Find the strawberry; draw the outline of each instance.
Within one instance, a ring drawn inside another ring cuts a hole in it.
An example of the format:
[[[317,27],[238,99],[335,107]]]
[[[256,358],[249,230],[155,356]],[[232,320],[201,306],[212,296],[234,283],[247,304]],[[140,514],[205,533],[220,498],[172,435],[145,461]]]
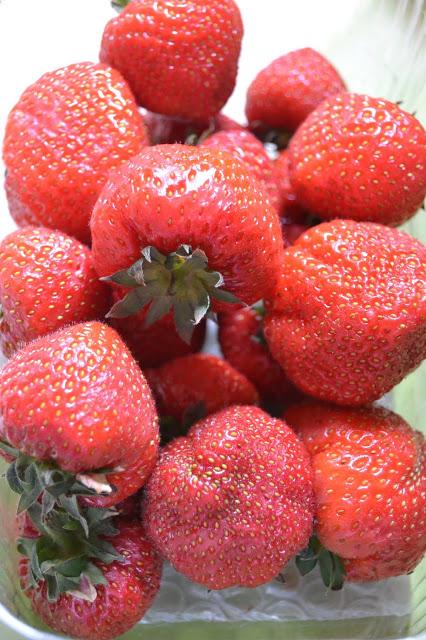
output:
[[[340,408],[313,402],[304,405],[292,407],[285,412],[285,418],[301,437],[311,455],[314,472],[314,487],[316,502],[316,534],[322,546],[341,557],[348,581],[378,580],[411,572],[420,561],[426,551],[426,441],[421,433],[412,429],[399,415],[380,407],[367,407],[355,409]]]
[[[139,489],[145,482],[155,464],[158,450],[158,423],[153,399],[145,379],[126,347],[113,329],[95,321],[72,326],[30,342],[10,359],[0,373],[1,448],[17,459],[11,466],[20,478],[27,478],[20,491],[12,481],[11,488],[21,493],[20,510],[31,507],[51,491],[51,485],[62,481],[63,490],[55,493],[56,503],[77,510],[75,495],[87,495],[82,501],[93,506],[107,506],[116,504]],[[13,477],[13,470],[8,477]]]
[[[253,134],[246,130],[243,129],[239,130],[228,130],[215,133],[204,140],[200,145],[205,147],[222,149],[230,153],[245,164],[253,177],[258,180],[268,196],[272,205],[277,209],[279,205],[279,196],[277,183],[275,178],[274,163],[269,157],[263,145]]]
[[[147,309],[143,309],[132,316],[121,318],[111,318],[110,323],[118,332],[130,350],[133,356],[142,369],[160,366],[172,359],[182,357],[199,351],[204,343],[206,324],[204,320],[195,326],[189,344],[178,335],[172,313],[167,313],[153,324],[146,326]],[[116,293],[114,298],[119,300],[121,296]]]
[[[346,93],[332,97],[319,106],[307,119],[293,137],[289,148],[290,164],[290,177],[297,199],[304,208],[324,219],[340,217],[398,225],[412,216],[422,204],[426,195],[426,131],[415,117],[389,101],[364,95]]]
[[[107,23],[102,39],[100,59],[120,71],[129,83],[141,106],[158,113],[202,122],[216,115],[232,93],[235,84],[243,30],[240,13],[234,0],[170,0],[166,3],[149,0],[135,0],[126,6],[120,14]]]
[[[290,175],[289,156],[288,151],[282,151],[275,160],[274,165],[274,178],[278,188],[279,194],[279,211],[280,217],[286,220],[287,224],[295,223],[303,224],[306,220],[308,214],[299,203],[290,181]]]
[[[94,209],[91,224],[95,267],[99,275],[104,277],[123,293],[128,290],[127,295],[109,312],[112,317],[127,317],[150,305],[145,321],[149,324],[173,310],[177,330],[183,339],[189,342],[192,331],[210,309],[217,310],[229,308],[229,303],[241,301],[250,304],[274,294],[284,253],[278,218],[259,185],[241,162],[223,150],[177,145],[159,145],[145,150],[116,172],[105,187]]]
[[[25,343],[35,338],[54,331],[68,324],[104,317],[110,305],[110,290],[104,283],[100,282],[94,269],[90,250],[77,240],[58,231],[37,227],[27,227],[13,232],[3,239],[0,246],[0,299],[2,316],[0,322],[0,337],[3,351],[7,357]]]
[[[318,52],[310,48],[303,48],[286,54],[276,59],[258,74],[248,89],[246,105],[246,115],[251,128],[258,129],[276,129],[291,132],[295,131],[311,112],[325,99],[335,94],[345,91],[345,85],[342,79],[331,63]]]
[[[4,142],[3,154],[7,172],[5,186],[11,214],[19,226],[38,225],[61,230],[86,243],[90,243],[89,220],[93,206],[110,170],[140,151],[148,142],[144,125],[129,87],[118,72],[104,65],[85,62],[68,66],[45,74],[25,91],[8,117]]]
[[[144,371],[146,377],[155,398],[158,412],[162,416],[174,419],[178,424],[167,423],[167,433],[163,433],[163,440],[168,440],[187,431],[190,422],[195,422],[194,418],[203,417],[232,405],[245,405],[258,404],[259,400],[258,393],[250,381],[224,360],[213,355],[205,354],[195,354],[173,360],[156,369],[148,369]]]
[[[152,145],[160,144],[187,143],[192,141],[196,142],[200,137],[205,136],[207,132],[213,133],[218,131],[245,130],[245,128],[224,114],[220,113],[212,120],[204,122],[193,122],[186,120],[170,117],[150,112],[146,112],[144,118]]]
[[[87,576],[73,575],[81,569],[85,561],[84,556],[68,558],[62,547],[60,562],[53,554],[54,549],[46,545],[41,547],[39,538],[37,550],[44,552],[44,561],[38,571],[41,575],[34,575],[31,570],[29,559],[22,559],[20,565],[21,584],[27,595],[31,600],[33,608],[43,621],[54,630],[76,638],[90,640],[112,640],[134,626],[150,607],[159,588],[161,573],[161,560],[146,538],[141,524],[136,521],[123,520],[118,522],[118,530],[114,536],[108,535],[103,542],[103,546],[108,545],[99,558],[90,567],[89,571],[96,586],[87,587]],[[52,587],[52,568],[43,569],[51,556],[60,582],[62,570],[65,574],[60,584],[64,589],[56,593]],[[112,551],[116,552],[114,560],[104,560]],[[27,541],[26,550],[35,548],[34,543]]]
[[[244,406],[227,408],[195,424],[187,435],[176,439],[165,447],[147,487],[143,508],[147,533],[160,553],[171,562],[176,569],[192,580],[212,590],[235,586],[255,587],[272,579],[296,552],[306,544],[312,531],[313,511],[312,475],[308,454],[300,440],[284,422],[269,416],[257,407]]]
[[[292,382],[309,395],[341,405],[361,405],[378,399],[418,366],[426,356],[426,249],[420,242],[400,231],[372,223],[360,223],[350,220],[338,220],[321,224],[306,231],[284,254],[280,290],[270,306],[264,322],[266,338],[273,357],[280,363]]]
[[[289,381],[280,366],[271,355],[263,335],[263,320],[264,312],[262,307],[240,309],[219,315],[219,341],[224,356],[232,365],[252,382],[258,390],[264,403],[268,405],[285,403],[299,396],[298,392]]]

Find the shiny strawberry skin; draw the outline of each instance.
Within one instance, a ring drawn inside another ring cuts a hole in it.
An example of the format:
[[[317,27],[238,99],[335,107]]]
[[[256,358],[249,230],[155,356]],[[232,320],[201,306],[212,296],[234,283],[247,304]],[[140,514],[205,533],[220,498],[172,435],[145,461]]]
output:
[[[215,133],[202,142],[201,146],[205,147],[222,149],[229,152],[246,165],[251,174],[262,186],[269,198],[272,205],[278,209],[279,203],[279,194],[274,171],[274,163],[269,157],[263,145],[253,134],[246,130],[228,130]]]
[[[93,265],[91,251],[77,240],[58,231],[39,227],[27,227],[15,231],[4,238],[0,245],[0,301],[2,312],[0,323],[0,339],[3,352],[8,358],[17,348],[30,341],[72,323],[103,318],[110,307],[111,296],[109,287],[100,281]]]
[[[415,117],[389,101],[364,95],[346,93],[328,99],[313,112],[292,138],[289,149],[290,161],[290,178],[298,200],[306,209],[324,219],[343,218],[377,222],[394,226],[400,224],[412,216],[422,204],[426,195],[426,133],[422,125]]]
[[[206,415],[210,414],[232,405],[245,405],[258,404],[259,400],[258,393],[250,381],[224,360],[213,355],[207,354],[195,354],[173,360],[156,369],[149,369],[144,372],[154,396],[159,414],[166,416],[171,416],[181,421],[188,409],[202,403]]]
[[[349,220],[337,220],[319,225],[307,231],[284,254],[280,292],[271,303],[272,309],[265,319],[265,336],[272,354],[284,369],[292,382],[308,395],[341,405],[362,405],[376,400],[398,383],[426,357],[426,248],[419,242],[401,231],[371,223],[359,223]]]
[[[89,322],[71,326],[33,341],[14,355],[0,372],[1,438],[24,453],[41,460],[53,461],[63,470],[76,473],[108,468],[107,479],[116,489],[111,495],[86,499],[94,506],[105,506],[115,504],[140,488],[146,480],[156,462],[158,447],[158,421],[153,399],[146,380],[124,344],[112,328],[97,322]]]
[[[110,319],[110,323],[118,332],[130,350],[133,356],[142,369],[153,367],[158,367],[175,358],[179,358],[199,351],[204,344],[206,326],[205,321],[201,321],[195,328],[189,344],[183,341],[176,330],[172,312],[168,313],[148,327],[145,323],[147,312],[146,308],[136,314],[125,318]],[[122,296],[116,294],[114,298],[118,299]]]
[[[220,131],[239,130],[246,130],[243,126],[238,123],[224,114],[220,113],[212,120],[203,122],[193,122],[188,120],[178,119],[151,112],[145,112],[144,119],[147,128],[151,144],[170,144],[179,143],[184,144],[191,135],[197,138],[212,127],[214,132]]]
[[[217,114],[230,96],[235,84],[243,30],[240,13],[234,0],[172,0],[166,3],[149,0],[135,0],[105,26],[99,59],[120,71],[129,83],[141,106],[157,113],[194,120],[204,121]]]
[[[209,267],[220,272],[224,279],[224,288],[249,305],[274,293],[282,261],[283,249],[278,218],[263,192],[241,162],[225,151],[180,145],[160,145],[147,149],[118,170],[106,185],[94,209],[91,224],[95,267],[100,276],[108,276],[121,269],[127,268],[140,258],[141,248],[151,245],[166,254],[176,250],[182,243],[205,251],[209,261]]]
[[[89,220],[93,206],[110,170],[139,152],[148,142],[146,130],[129,87],[118,72],[104,65],[85,62],[71,65],[45,74],[25,91],[8,117],[3,149],[3,156],[7,171],[5,184],[10,212],[19,226],[38,225],[58,229],[86,243],[90,243]]]
[[[298,203],[295,191],[290,182],[290,175],[289,156],[288,151],[282,151],[278,156],[274,163],[274,177],[279,193],[279,211],[280,217],[284,219],[288,224],[295,223],[304,223],[308,214],[306,210]]]
[[[293,431],[282,421],[272,418],[256,407],[230,407],[195,424],[186,437],[178,438],[164,448],[158,464],[148,484],[143,511],[148,534],[158,549],[176,568],[190,579],[211,589],[219,589],[235,586],[255,587],[272,579],[298,550],[306,545],[312,530],[313,510],[312,473],[307,452]]]
[[[318,105],[329,96],[345,91],[346,87],[341,77],[328,60],[318,52],[310,48],[305,48],[290,52],[276,59],[258,74],[248,89],[246,105],[246,115],[250,125],[260,125],[267,129],[283,129],[291,132],[295,130]]]
[[[224,356],[230,363],[234,367],[250,380],[258,390],[264,402],[281,402],[285,403],[299,396],[299,393],[289,381],[280,366],[272,357],[266,344],[258,338],[263,326],[263,317],[253,309],[245,308],[220,314],[219,319],[219,342]]]
[[[43,621],[54,630],[82,640],[112,640],[134,626],[144,615],[152,603],[159,589],[162,566],[162,561],[146,537],[142,525],[136,521],[121,520],[117,522],[119,534],[107,539],[124,558],[123,562],[115,561],[108,566],[96,561],[108,584],[96,586],[97,596],[93,603],[68,594],[63,595],[55,602],[48,602],[46,585],[42,582],[38,588],[29,588],[27,582],[27,559],[21,560],[20,565],[21,584],[27,595],[31,600],[33,608]]]
[[[316,504],[316,534],[326,548],[342,557],[349,581],[361,581],[378,580],[411,572],[420,561],[426,551],[426,442],[423,434],[414,430],[398,415],[380,407],[368,407],[356,409],[341,408],[312,402],[305,405],[291,407],[284,414],[286,420],[302,438],[312,458]]]

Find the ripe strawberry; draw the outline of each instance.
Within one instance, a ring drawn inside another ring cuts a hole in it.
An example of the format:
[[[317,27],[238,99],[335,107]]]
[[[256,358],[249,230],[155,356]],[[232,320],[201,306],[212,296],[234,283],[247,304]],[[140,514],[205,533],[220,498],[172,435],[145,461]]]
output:
[[[285,253],[282,263],[281,287],[265,320],[265,336],[273,356],[282,366],[292,382],[309,395],[341,405],[361,405],[378,399],[418,366],[426,356],[426,248],[419,242],[401,231],[371,223],[359,223],[349,220],[338,220],[318,225],[304,233]]]
[[[226,359],[255,385],[259,392],[264,403],[282,404],[299,397],[299,393],[288,380],[279,364],[272,358],[263,335],[263,310],[246,308],[219,314],[219,340],[222,351]]]
[[[195,142],[209,130],[213,133],[218,131],[245,130],[245,128],[224,114],[220,113],[212,120],[200,123],[166,116],[150,112],[145,112],[144,121],[147,127],[150,139],[152,144],[162,144],[185,143],[192,138]]]
[[[85,62],[68,66],[45,74],[25,91],[9,115],[4,142],[3,154],[7,172],[5,186],[11,214],[19,226],[38,225],[62,230],[86,243],[90,243],[89,220],[93,206],[110,170],[137,153],[147,144],[146,130],[129,87],[118,72],[104,65]]]
[[[48,580],[51,580],[51,568],[49,575],[35,582],[31,580],[29,560],[25,559],[20,562],[21,585],[32,602],[33,609],[47,625],[56,631],[76,638],[90,640],[110,640],[130,629],[137,623],[151,605],[160,586],[161,568],[161,560],[147,539],[140,522],[123,520],[118,522],[119,532],[113,537],[107,536],[104,543],[112,544],[120,558],[106,564],[101,559],[95,561],[91,569],[97,579],[97,585],[88,590],[85,576],[80,587],[78,583],[79,575],[75,578],[77,585],[52,599],[52,595],[48,590]],[[70,557],[65,575],[72,586],[69,574],[79,560]],[[60,559],[64,568],[67,558]],[[55,556],[53,561],[60,564]],[[61,549],[62,557],[65,550]]]
[[[204,320],[195,327],[189,344],[182,339],[176,331],[173,314],[169,313],[165,315],[150,326],[146,326],[147,309],[145,308],[134,315],[122,318],[111,318],[110,323],[118,332],[130,350],[133,356],[142,369],[160,366],[172,359],[182,357],[199,351],[204,344],[206,324]],[[117,301],[121,299],[121,295],[116,291],[113,299]]]
[[[37,337],[54,331],[70,323],[102,318],[109,308],[111,298],[109,289],[104,283],[100,282],[94,269],[90,250],[75,239],[57,231],[36,227],[27,227],[10,233],[0,244],[0,299],[2,316],[0,322],[0,339],[4,354],[8,357],[19,347]]]
[[[246,115],[251,127],[263,129],[279,129],[291,132],[296,130],[305,119],[324,99],[337,93],[343,92],[346,88],[343,80],[328,60],[318,52],[310,48],[303,48],[289,53],[276,59],[258,74],[248,89],[246,107]]]
[[[131,289],[125,298],[114,306],[109,315],[120,317],[131,315],[152,302],[146,319],[149,324],[173,310],[179,335],[188,343],[193,329],[209,310],[214,298],[213,309],[229,308],[229,302],[237,302],[235,295],[248,305],[274,294],[284,253],[278,217],[259,186],[241,162],[225,151],[180,145],[160,145],[147,149],[125,165],[111,177],[95,207],[91,221],[94,263],[98,273],[114,283],[120,290]]]
[[[33,341],[12,357],[0,373],[0,408],[1,416],[0,435],[3,449],[17,457],[15,464],[22,475],[24,468],[30,474],[37,471],[38,479],[28,475],[33,491],[26,486],[21,501],[27,507],[48,491],[51,484],[61,477],[66,485],[62,495],[70,496],[88,493],[85,503],[97,506],[109,506],[119,502],[139,489],[145,482],[155,464],[158,450],[158,423],[153,399],[145,379],[126,347],[113,329],[97,322],[89,322],[72,326]]]
[[[207,354],[195,354],[173,360],[156,369],[149,369],[144,372],[154,396],[160,416],[166,416],[174,419],[178,424],[170,425],[166,433],[161,434],[168,440],[187,431],[188,427],[188,421],[195,422],[194,418],[203,417],[232,405],[245,405],[258,404],[259,398],[256,389],[246,377],[240,373],[224,360],[215,356]]]
[[[194,120],[204,121],[217,114],[230,96],[235,84],[243,30],[240,13],[234,0],[169,0],[166,4],[149,0],[135,0],[105,26],[100,55],[100,60],[118,69],[128,81],[141,106],[157,113]]]
[[[307,543],[312,530],[313,512],[312,474],[307,452],[295,434],[282,421],[272,418],[258,408],[245,406],[227,408],[195,424],[186,436],[178,438],[165,447],[147,487],[144,505],[144,515],[148,535],[165,558],[190,579],[211,589],[221,589],[233,586],[255,587],[272,579],[296,552]]]
[[[303,224],[306,220],[308,213],[302,207],[297,200],[295,192],[290,181],[290,175],[289,156],[288,151],[282,151],[278,156],[274,163],[274,178],[278,188],[279,194],[279,211],[280,217],[284,218],[289,224],[294,223],[298,223]]]
[[[398,225],[412,216],[422,204],[426,194],[426,132],[418,120],[395,104],[386,100],[362,95],[347,93],[330,98],[317,108],[295,134],[289,147],[290,163],[290,178],[298,200],[303,207],[324,219],[340,217]]]
[[[356,409],[338,408],[313,402],[291,408],[285,412],[285,418],[302,438],[311,456],[314,470],[314,487],[316,502],[316,533],[321,544],[342,558],[347,580],[352,581],[378,580],[411,572],[420,561],[426,551],[426,441],[421,433],[412,429],[400,416],[380,407],[369,407]]]
[[[263,145],[253,134],[246,130],[243,129],[239,130],[230,130],[215,133],[204,140],[200,145],[205,147],[222,149],[229,152],[237,159],[241,160],[247,167],[253,177],[259,181],[269,198],[272,205],[278,209],[279,205],[279,194],[274,169],[274,163],[269,157]]]

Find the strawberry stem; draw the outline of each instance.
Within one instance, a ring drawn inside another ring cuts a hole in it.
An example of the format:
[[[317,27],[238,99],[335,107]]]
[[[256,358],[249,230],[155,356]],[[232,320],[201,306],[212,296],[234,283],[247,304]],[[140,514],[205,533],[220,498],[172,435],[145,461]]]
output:
[[[155,247],[149,246],[142,250],[142,257],[127,269],[124,269],[101,279],[130,289],[123,299],[114,304],[107,316],[116,318],[125,317],[135,314],[149,304],[149,307],[145,322],[148,327],[172,310],[174,314],[175,324],[180,337],[189,344],[194,328],[207,314],[211,306],[212,298],[228,303],[242,304],[235,296],[222,288],[224,281],[223,277],[219,272],[209,269],[207,255],[200,249],[193,250],[189,245],[181,245],[176,251],[166,255],[159,252]]]

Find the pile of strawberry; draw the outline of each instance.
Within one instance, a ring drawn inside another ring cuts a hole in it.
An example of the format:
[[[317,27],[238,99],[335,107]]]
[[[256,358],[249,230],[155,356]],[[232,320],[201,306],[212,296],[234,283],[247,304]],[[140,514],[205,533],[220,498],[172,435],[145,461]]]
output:
[[[220,112],[235,84],[243,27],[235,0],[133,0],[105,26],[99,63],[82,62],[45,74],[24,92],[9,116],[4,142],[5,183],[10,211],[19,227],[0,244],[1,342],[8,361],[0,373],[0,449],[9,464],[5,478],[19,497],[17,522],[21,584],[41,618],[52,628],[80,639],[109,640],[126,631],[142,617],[159,590],[162,560],[205,588],[255,587],[274,579],[293,557],[303,575],[318,565],[327,588],[340,589],[345,581],[373,581],[411,572],[426,552],[426,439],[393,412],[372,404],[426,359],[426,246],[394,227],[413,216],[426,196],[426,132],[414,116],[385,99],[350,93],[330,62],[310,48],[283,55],[258,74],[247,92],[247,126],[241,126]],[[223,359],[202,352],[207,316],[217,320]],[[266,152],[265,141],[277,149],[274,161]]]

